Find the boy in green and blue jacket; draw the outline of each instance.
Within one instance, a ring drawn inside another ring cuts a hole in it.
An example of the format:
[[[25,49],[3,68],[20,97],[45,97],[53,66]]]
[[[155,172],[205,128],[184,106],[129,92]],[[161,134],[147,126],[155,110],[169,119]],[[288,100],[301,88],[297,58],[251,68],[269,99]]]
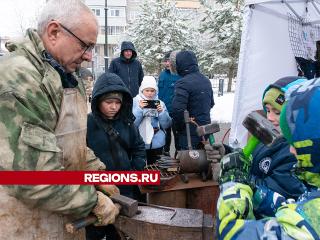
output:
[[[303,182],[305,187],[305,193],[300,196],[296,202],[292,200],[287,200],[279,194],[270,190],[263,186],[258,187],[253,183],[248,180],[248,174],[250,170],[252,162],[252,156],[245,158],[242,149],[235,149],[232,153],[225,156],[221,162],[221,169],[219,180],[221,191],[220,197],[218,201],[218,220],[217,235],[219,239],[320,239],[320,191],[317,190],[320,186],[320,153],[318,149],[320,146],[320,114],[318,108],[320,101],[320,79],[315,79],[295,85],[288,89],[285,95],[286,104],[280,115],[280,127],[285,137],[291,145],[290,152],[297,156],[297,163],[294,167],[293,175]],[[256,221],[253,213],[253,209],[269,217]]]

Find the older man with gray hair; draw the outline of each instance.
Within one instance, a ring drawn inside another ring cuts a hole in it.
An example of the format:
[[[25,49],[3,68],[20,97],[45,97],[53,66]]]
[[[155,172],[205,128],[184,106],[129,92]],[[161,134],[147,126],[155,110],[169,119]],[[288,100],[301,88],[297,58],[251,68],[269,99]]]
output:
[[[11,53],[0,59],[0,136],[1,148],[0,171],[103,171],[106,167],[86,146],[87,108],[85,100],[85,90],[72,74],[83,61],[91,61],[93,49],[97,41],[98,31],[98,23],[94,14],[85,4],[78,0],[51,0],[44,7],[39,17],[38,29],[27,29],[25,37],[12,40],[6,43],[6,47]],[[119,210],[103,192],[108,194],[119,193],[118,189],[114,186],[47,185],[8,185],[0,187],[0,226],[0,235],[8,239],[86,239],[84,230],[78,232],[74,235],[66,232],[64,224],[77,218],[86,216],[91,212],[98,217],[95,225],[99,226],[114,222]]]

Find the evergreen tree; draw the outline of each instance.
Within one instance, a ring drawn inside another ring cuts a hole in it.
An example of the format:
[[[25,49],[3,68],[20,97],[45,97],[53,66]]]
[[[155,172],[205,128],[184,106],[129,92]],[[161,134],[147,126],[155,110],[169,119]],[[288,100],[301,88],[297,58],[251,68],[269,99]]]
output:
[[[217,8],[213,8],[205,4],[203,0],[200,2],[204,7],[204,16],[202,19],[202,24],[200,31],[202,34],[200,48],[198,49],[199,65],[202,66],[202,72],[206,74],[223,74],[228,73],[229,78],[228,85],[228,92],[232,91],[231,90],[232,79],[237,69],[240,48],[242,29],[242,19],[244,4],[244,0],[216,0]]]
[[[144,71],[151,74],[156,73],[159,75],[163,69],[163,58],[165,54],[171,50],[194,50],[194,43],[197,35],[191,32],[193,30],[187,27],[190,22],[187,15],[181,16],[179,9],[176,6],[177,2],[171,1],[155,0],[153,7],[148,0],[142,5],[140,5],[141,9],[139,16],[136,23],[128,29],[127,34],[130,39],[133,43],[138,53],[138,57],[143,67]]]

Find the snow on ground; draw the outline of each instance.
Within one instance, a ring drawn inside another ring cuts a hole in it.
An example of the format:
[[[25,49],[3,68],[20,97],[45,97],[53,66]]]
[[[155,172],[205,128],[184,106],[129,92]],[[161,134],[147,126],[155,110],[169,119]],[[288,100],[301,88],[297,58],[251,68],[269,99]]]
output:
[[[219,123],[222,123],[231,122],[233,109],[234,97],[235,93],[233,92],[225,92],[224,91],[223,96],[218,97],[218,93],[216,88],[213,89],[214,93],[214,100],[215,104],[213,108],[211,109],[210,113],[211,121],[215,121]]]

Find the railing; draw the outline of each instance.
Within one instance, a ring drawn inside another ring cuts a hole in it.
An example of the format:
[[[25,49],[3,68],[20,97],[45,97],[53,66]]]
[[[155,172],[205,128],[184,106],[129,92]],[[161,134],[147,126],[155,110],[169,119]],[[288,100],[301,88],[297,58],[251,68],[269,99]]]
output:
[[[224,84],[223,88],[224,92],[227,92],[229,79],[227,76],[222,76],[224,77],[217,77],[210,79],[211,84],[213,89],[218,91],[219,87],[219,79],[224,79]],[[231,87],[231,91],[235,91],[236,78],[233,78]]]

